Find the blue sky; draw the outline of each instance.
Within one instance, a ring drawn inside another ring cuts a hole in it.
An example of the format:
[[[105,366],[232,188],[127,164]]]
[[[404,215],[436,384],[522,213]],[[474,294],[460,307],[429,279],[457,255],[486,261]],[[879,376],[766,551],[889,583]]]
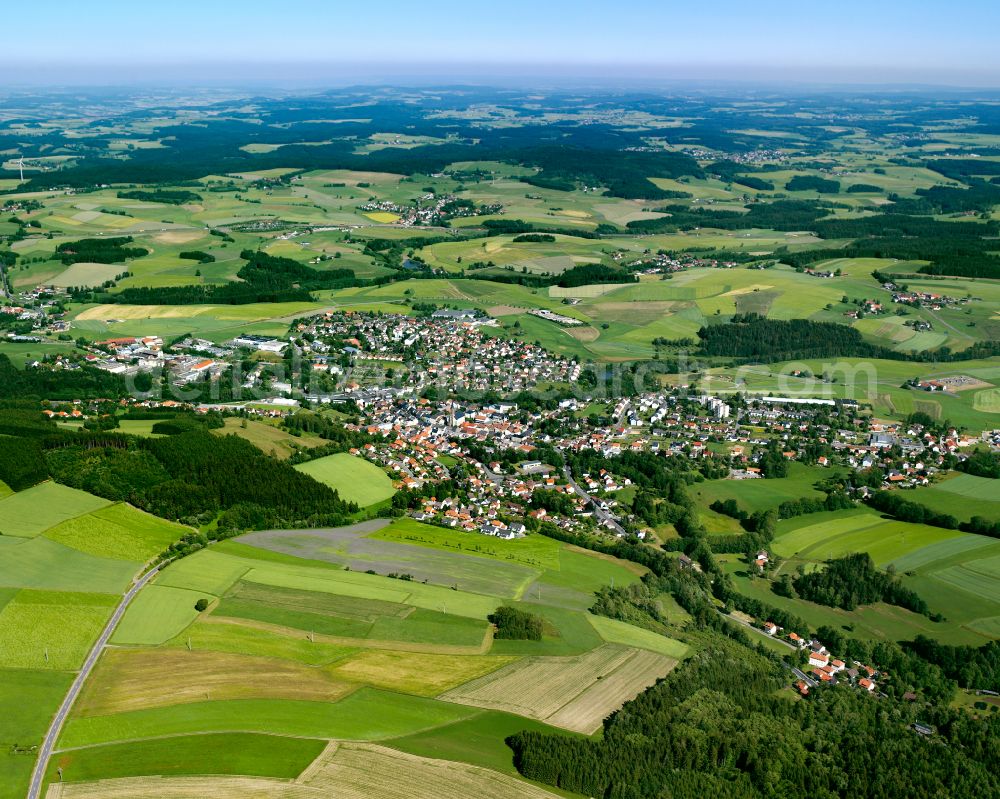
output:
[[[381,0],[345,3],[338,0],[145,1],[141,0],[45,0],[32,11],[9,15],[0,64],[17,78],[33,76],[36,80],[141,79],[152,76],[227,79],[322,80],[456,75],[476,79],[517,75],[663,79],[680,78],[869,82],[874,83],[913,82],[1000,86],[1000,3],[996,0],[795,0],[749,0],[601,2],[594,0],[503,0],[494,4],[467,0]]]

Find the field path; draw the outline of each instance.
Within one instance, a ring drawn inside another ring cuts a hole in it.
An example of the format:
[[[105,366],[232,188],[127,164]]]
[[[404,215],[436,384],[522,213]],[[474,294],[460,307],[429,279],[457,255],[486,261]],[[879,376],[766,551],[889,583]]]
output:
[[[85,661],[56,714],[47,732],[38,756],[26,799],[39,799],[43,782],[51,755],[67,717],[102,652],[131,602],[139,592],[159,571],[159,565],[141,577],[123,597]]]

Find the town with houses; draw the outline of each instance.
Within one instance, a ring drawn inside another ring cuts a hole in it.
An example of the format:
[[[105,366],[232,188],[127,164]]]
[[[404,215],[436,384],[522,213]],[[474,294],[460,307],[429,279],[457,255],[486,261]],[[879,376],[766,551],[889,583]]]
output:
[[[255,401],[194,403],[192,410],[266,418],[276,424],[305,408],[351,412],[346,426],[368,440],[349,452],[384,468],[408,500],[408,513],[418,521],[503,539],[525,536],[544,522],[566,530],[655,539],[656,534],[619,499],[630,491],[631,481],[609,469],[575,475],[546,463],[536,453],[554,450],[566,453],[593,451],[610,460],[630,451],[711,464],[734,480],[761,479],[761,454],[776,442],[787,461],[805,460],[807,447],[815,466],[883,475],[881,488],[900,490],[930,484],[982,441],[1000,447],[1000,430],[977,436],[872,418],[858,402],[735,395],[720,397],[694,393],[686,386],[610,399],[589,396],[579,388],[588,365],[499,334],[494,320],[472,310],[439,309],[417,316],[332,311],[295,322],[286,338],[246,334],[222,343],[189,337],[167,344],[161,336],[110,339],[89,344],[79,363],[63,358],[28,364],[31,369],[74,369],[83,363],[121,375],[161,370],[179,387],[225,377],[249,356],[258,359],[249,373],[239,375],[242,388],[257,389]],[[795,670],[794,689],[804,694],[821,685],[847,681],[862,691],[877,692],[877,673],[867,665],[840,661],[818,641],[806,641],[766,619],[747,619],[758,630],[806,653],[809,670]],[[97,408],[78,403],[46,410],[64,424],[84,424]],[[283,369],[293,354],[301,372],[297,384]],[[134,399],[135,405],[183,405],[175,400]],[[757,569],[766,569],[770,555],[762,550],[754,560]],[[860,502],[872,492],[870,484],[853,488]],[[508,453],[503,459],[489,459],[489,452]],[[914,388],[939,390],[934,384]]]

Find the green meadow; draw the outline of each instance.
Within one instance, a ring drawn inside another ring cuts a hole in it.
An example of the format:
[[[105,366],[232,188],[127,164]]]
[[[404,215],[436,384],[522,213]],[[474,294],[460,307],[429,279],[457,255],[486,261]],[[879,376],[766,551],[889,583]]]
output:
[[[218,733],[173,737],[98,746],[62,752],[52,760],[48,778],[54,781],[57,777],[56,769],[61,769],[65,780],[73,782],[150,775],[172,776],[213,774],[224,775],[270,776],[294,779],[322,752],[326,742],[320,740],[255,733]]]
[[[803,498],[821,498],[825,495],[814,487],[816,483],[834,476],[837,472],[821,467],[812,467],[793,461],[789,466],[788,477],[775,479],[717,480],[696,484],[692,489],[692,495],[707,514],[711,514],[707,507],[716,501],[735,500],[743,510],[750,513],[775,508],[783,502]]]
[[[0,497],[0,647],[0,737],[5,745],[0,757],[0,798],[20,799],[26,791],[37,747],[69,686],[127,587],[145,564],[189,529],[154,517],[123,504],[113,504],[92,495],[48,481],[24,491]]]
[[[906,497],[937,512],[950,514],[960,521],[967,521],[974,516],[980,516],[990,520],[1000,520],[1000,495],[993,480],[965,474],[957,474],[930,486],[920,488]]]
[[[238,700],[196,703],[104,716],[72,719],[66,726],[61,742],[63,749],[128,740],[209,732],[256,732],[300,737],[373,741],[402,736],[445,725],[472,715],[472,710],[456,705],[370,689],[361,689],[332,706],[328,703],[291,700]]]
[[[346,501],[354,502],[362,508],[370,506],[391,498],[395,491],[387,474],[379,467],[361,458],[344,453],[338,453],[298,465],[296,469],[333,488]]]
[[[365,281],[394,275],[376,255],[381,240],[406,241],[405,252],[437,271],[432,277],[316,292],[311,302],[198,305],[68,304],[71,335],[46,334],[41,343],[0,342],[16,366],[77,351],[74,341],[124,336],[200,337],[220,343],[240,334],[287,335],[292,320],[327,311],[423,312],[426,305],[479,309],[498,321],[489,334],[521,339],[584,362],[628,363],[664,358],[653,340],[695,339],[700,329],[749,313],[851,326],[869,343],[890,348],[899,360],[826,359],[735,367],[720,357],[698,366],[702,392],[860,399],[879,417],[900,419],[918,411],[974,432],[999,426],[1000,358],[938,363],[915,359],[943,347],[955,353],[1000,337],[1000,280],[923,276],[921,261],[837,257],[811,265],[838,275],[819,279],[779,262],[786,254],[847,246],[848,240],[821,240],[811,231],[699,228],[633,236],[628,222],[668,219],[665,205],[745,212],[750,201],[824,199],[831,218],[861,219],[897,198],[958,182],[926,167],[901,165],[896,145],[910,156],[997,145],[948,121],[904,144],[860,127],[834,137],[820,163],[804,160],[809,135],[772,118],[725,131],[741,149],[780,148],[783,162],[761,172],[774,190],[750,189],[728,175],[649,179],[675,195],[665,200],[624,199],[590,186],[561,191],[522,182],[535,168],[496,162],[439,163],[431,175],[275,166],[274,155],[332,141],[291,141],[285,124],[266,126],[238,151],[269,162],[179,185],[202,198],[176,205],[118,196],[118,188],[37,192],[41,207],[25,213],[31,227],[0,221],[19,259],[8,271],[12,288],[99,286],[127,272],[111,289],[218,286],[237,280],[244,250],[258,250],[323,270],[346,268]],[[536,720],[529,695],[557,693],[560,677],[589,657],[609,651],[661,657],[661,671],[621,688],[619,705],[692,652],[698,640],[677,602],[662,597],[662,613],[677,639],[589,612],[601,587],[635,585],[645,570],[537,535],[506,541],[401,519],[363,529],[267,531],[212,545],[166,566],[131,604],[58,741],[48,780],[91,781],[121,777],[231,775],[295,780],[332,740],[379,742],[403,752],[471,764],[516,776],[506,737],[522,730],[579,734]],[[66,689],[125,591],[142,569],[190,529],[49,481],[16,495],[0,482],[0,799],[24,796],[36,748]],[[782,560],[778,575],[818,569],[829,559],[864,551],[926,600],[941,622],[881,603],[849,612],[779,595],[733,554],[719,557],[740,592],[803,617],[813,628],[826,624],[872,639],[907,640],[921,633],[952,644],[979,644],[1000,637],[1000,540],[896,521],[861,508],[781,520],[771,548]],[[823,493],[815,486],[838,471],[792,463],[786,479],[698,482],[689,488],[709,535],[739,533],[740,523],[708,508],[716,500],[734,500],[748,513]],[[588,263],[612,267],[684,251],[706,257],[734,252],[742,263],[730,268],[699,267],[599,285],[530,287],[477,277],[558,276]],[[396,492],[388,472],[360,458],[339,453],[296,466],[373,515]],[[965,522],[974,514],[1000,520],[1000,500],[991,481],[957,474],[906,496]],[[501,214],[457,218],[437,227],[407,227],[396,214],[361,209],[375,199],[406,206],[428,192],[504,207]],[[139,119],[88,126],[72,146],[102,148],[115,160],[170,146],[152,121]],[[410,132],[362,132],[347,145],[354,156],[375,162],[391,147],[403,154],[457,146],[457,135]],[[129,236],[148,252],[123,264],[63,263],[58,245],[101,236]],[[283,459],[322,439],[290,436],[273,423],[228,420],[224,429]],[[542,640],[496,640],[488,616],[508,603],[542,618]],[[626,113],[628,130],[656,130],[647,145],[673,151],[692,145],[678,120]],[[936,310],[894,306],[876,271],[913,289],[969,299]],[[517,713],[461,705],[452,692],[476,682],[503,691],[499,673],[523,675],[498,705]],[[973,390],[931,395],[903,388],[905,381],[958,375],[982,380]],[[515,220],[560,231],[549,242],[486,234],[485,222]],[[442,109],[442,118],[517,128],[506,107]],[[795,190],[794,180],[834,172],[843,188],[837,195]],[[615,685],[615,675],[580,673],[580,691]],[[532,309],[551,309],[583,323],[567,328],[529,314]],[[882,301],[886,313],[852,318],[861,300]],[[125,420],[121,431],[149,437],[152,423]],[[582,117],[552,111],[534,121],[578,123]],[[43,163],[72,169],[73,156],[51,155]],[[9,128],[21,138],[41,133],[14,120]],[[366,125],[364,104],[343,124]],[[211,256],[203,263],[181,256],[192,250]],[[690,382],[685,375],[663,375],[664,384]]]

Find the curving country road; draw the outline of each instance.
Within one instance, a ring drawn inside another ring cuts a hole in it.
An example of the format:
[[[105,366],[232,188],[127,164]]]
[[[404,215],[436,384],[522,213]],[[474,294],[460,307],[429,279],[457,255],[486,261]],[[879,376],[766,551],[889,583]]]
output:
[[[42,785],[54,747],[67,717],[83,686],[90,674],[100,655],[131,602],[137,594],[159,571],[162,566],[157,566],[140,578],[124,596],[89,654],[52,721],[39,752],[26,799],[40,799]]]

